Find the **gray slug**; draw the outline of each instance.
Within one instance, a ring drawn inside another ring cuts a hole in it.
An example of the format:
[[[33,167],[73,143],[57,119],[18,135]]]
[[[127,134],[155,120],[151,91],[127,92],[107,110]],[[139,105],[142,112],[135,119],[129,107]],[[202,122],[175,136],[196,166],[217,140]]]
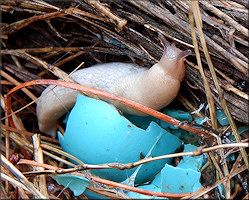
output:
[[[171,46],[161,34],[158,34],[164,46],[164,51],[162,57],[159,62],[155,64],[150,68],[137,66],[133,64],[116,62],[103,64],[97,64],[88,68],[78,70],[69,76],[79,84],[91,87],[105,91],[130,99],[153,109],[158,110],[166,106],[174,100],[178,93],[180,88],[180,82],[183,81],[185,74],[185,69],[184,58],[192,52],[188,50],[183,51],[175,47],[174,43]],[[57,120],[63,116],[66,112],[72,108],[76,101],[77,96],[81,92],[74,90],[58,86],[52,89],[55,86],[48,86],[43,92],[45,95],[40,98],[37,103],[37,114],[39,125],[39,130],[53,137],[57,136],[56,135]],[[126,113],[138,115],[143,115],[143,113],[117,102],[106,99],[102,99],[105,101],[112,104],[117,108]]]

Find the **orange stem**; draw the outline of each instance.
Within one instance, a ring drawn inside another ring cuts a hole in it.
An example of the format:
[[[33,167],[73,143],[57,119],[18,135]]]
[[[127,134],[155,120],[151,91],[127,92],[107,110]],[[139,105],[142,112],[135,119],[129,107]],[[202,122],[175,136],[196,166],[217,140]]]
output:
[[[112,181],[103,179],[98,177],[92,176],[91,175],[92,180],[99,183],[113,187],[118,188],[125,190],[134,192],[146,195],[153,196],[161,197],[172,198],[176,199],[184,197],[191,194],[192,193],[172,193],[156,192],[148,190],[138,188],[126,185]],[[20,159],[20,161],[16,164],[24,164],[36,166],[41,167],[52,170],[62,169],[64,168],[60,168],[56,167],[46,164],[40,163],[33,161],[24,159]],[[73,172],[69,174],[80,176],[83,176],[84,178],[88,178],[82,173],[77,172]]]
[[[1,128],[6,130],[9,131],[24,135],[31,136],[31,138],[34,134],[34,133],[22,130],[20,130],[16,128],[11,127],[3,125],[4,124],[1,124]],[[59,143],[59,140],[58,139],[54,139],[50,137],[45,136],[41,136],[41,139],[46,141],[55,143]]]
[[[13,88],[6,96],[6,114],[7,114],[10,125],[10,126],[15,127],[11,114],[11,95],[16,92],[25,87],[27,87],[33,85],[54,85],[61,86],[92,94],[113,100],[121,103],[136,109],[150,115],[162,120],[179,127],[190,132],[192,132],[200,136],[203,136],[210,137],[210,135],[203,131],[189,125],[185,124],[178,120],[160,112],[145,106],[136,102],[114,94],[104,91],[74,83],[56,80],[46,79],[41,79],[39,80],[35,80],[23,83]]]

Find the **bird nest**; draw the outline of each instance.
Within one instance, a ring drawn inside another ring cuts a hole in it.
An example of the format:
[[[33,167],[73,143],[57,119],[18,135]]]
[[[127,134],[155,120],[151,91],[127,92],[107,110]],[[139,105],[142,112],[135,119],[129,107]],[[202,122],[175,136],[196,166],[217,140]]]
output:
[[[24,0],[20,1],[5,0],[1,2],[2,20],[2,48],[1,52],[2,58],[2,119],[6,121],[4,97],[12,88],[22,83],[40,79],[65,79],[65,75],[71,73],[79,66],[88,67],[96,63],[117,62],[133,62],[140,66],[150,67],[160,59],[163,49],[157,34],[162,33],[168,41],[172,42],[182,50],[191,49],[193,54],[185,59],[186,67],[186,75],[177,98],[170,106],[174,108],[194,112],[195,118],[202,117],[210,119],[202,127],[205,131],[216,133],[217,144],[230,130],[234,133],[237,143],[248,142],[248,137],[238,134],[237,127],[249,124],[248,111],[248,54],[249,50],[248,37],[248,2],[244,0],[222,1],[189,1],[185,0],[171,1],[136,1],[132,0],[122,1],[93,1],[89,0],[59,1]],[[35,153],[30,136],[39,131],[37,124],[35,102],[44,89],[44,85],[34,85],[22,89],[23,92],[17,92],[12,95],[11,109],[16,112],[12,116],[16,128],[8,126],[8,122],[4,125],[2,120],[3,139],[2,153],[17,167],[12,166],[10,171],[6,168],[1,171],[11,178],[18,168],[22,172],[29,170],[31,165],[26,159],[30,159],[36,154],[35,161],[59,167],[66,161],[58,157],[56,153],[59,149],[58,145],[53,146],[49,143],[58,143],[58,140],[42,135],[40,139],[46,141],[36,148],[39,153]],[[224,184],[225,191],[224,195],[229,198],[237,197],[241,199],[249,192],[244,185],[248,179],[248,175],[241,178],[233,179],[235,186],[231,188],[229,183],[233,176],[244,172],[247,168],[237,167],[243,164],[248,166],[248,161],[245,149],[241,147],[236,154],[236,160],[231,163],[226,163],[222,166],[218,164],[224,153],[218,152],[216,157],[212,154],[210,161],[219,178],[214,182],[205,184],[216,188],[218,181],[224,179],[220,184]],[[32,194],[39,198],[58,195],[63,188],[48,177],[38,178],[31,173],[33,184],[19,174],[18,183],[26,185],[26,189],[9,179],[4,178],[6,185],[2,187],[4,198],[17,197],[26,198]],[[122,194],[109,188],[93,185],[88,189],[99,194],[113,198],[121,198]],[[229,125],[221,128],[217,122],[216,111],[217,107],[223,110],[229,120]],[[194,196],[208,195],[215,198],[224,194],[205,188]],[[73,198],[72,193],[68,190],[64,190],[58,198]],[[15,165],[19,157],[24,158],[21,165]],[[46,164],[38,166],[38,171],[43,171]],[[40,160],[42,152],[46,155],[42,161]],[[44,189],[47,183],[51,190]],[[5,166],[10,161],[3,161]],[[111,187],[120,187],[115,184]],[[34,103],[29,105],[31,99]],[[39,186],[37,191],[35,184]],[[204,109],[199,108],[204,105]]]

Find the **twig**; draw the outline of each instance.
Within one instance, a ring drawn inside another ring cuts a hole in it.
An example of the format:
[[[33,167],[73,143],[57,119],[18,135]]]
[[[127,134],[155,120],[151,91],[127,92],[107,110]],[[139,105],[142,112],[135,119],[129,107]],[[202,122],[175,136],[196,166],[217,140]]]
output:
[[[1,69],[1,75],[8,80],[13,83],[17,86],[18,85],[20,85],[20,83],[12,77],[3,71]],[[38,98],[26,88],[23,88],[22,91],[33,100],[37,99]]]
[[[58,67],[62,65],[63,64],[64,64],[69,61],[85,53],[87,51],[80,51],[76,53],[58,62],[53,65],[57,67]]]
[[[33,136],[34,134],[34,133],[22,130],[16,129],[18,128],[11,127],[1,124],[1,129],[10,131],[20,134],[29,136]],[[59,143],[58,139],[54,139],[46,136],[41,136],[41,140],[42,138],[43,140],[55,143]]]
[[[238,174],[246,170],[248,166],[244,165],[239,168],[238,168],[228,175],[224,177],[218,181],[212,186],[207,188],[203,188],[201,192],[198,192],[198,190],[190,195],[188,196],[183,197],[182,199],[195,199],[207,193],[215,188],[219,185],[223,183],[225,181],[229,180]]]
[[[70,173],[78,171],[88,170],[109,169],[115,169],[120,170],[131,169],[143,164],[155,161],[164,159],[171,158],[186,156],[199,156],[205,153],[206,153],[220,149],[227,148],[242,147],[246,147],[248,148],[249,143],[231,143],[229,144],[224,144],[206,148],[199,147],[197,150],[190,152],[184,152],[165,155],[154,157],[149,157],[133,163],[129,163],[125,164],[121,163],[111,163],[101,164],[97,165],[85,164],[68,169],[62,169],[64,170],[59,169],[54,171],[46,171],[43,173],[42,171],[38,172],[35,171],[31,172],[24,173],[25,175],[29,175],[36,174],[34,175],[49,174],[63,174]],[[25,160],[21,159],[18,164],[24,164],[23,161]]]
[[[217,42],[221,43],[222,45],[232,53],[234,53],[244,61],[247,63],[249,62],[249,59],[245,56],[239,51],[235,48],[230,46],[229,44],[220,37],[217,35],[213,35],[212,38],[213,39]]]
[[[191,10],[189,13],[189,17],[191,28],[191,32],[193,40],[194,47],[197,60],[199,70],[202,77],[204,83],[204,87],[206,92],[206,97],[208,102],[210,113],[211,120],[212,124],[212,128],[216,130],[217,128],[217,120],[215,110],[214,100],[213,99],[211,90],[207,81],[207,79],[204,73],[203,67],[202,66],[200,54],[198,46],[196,34],[194,28],[194,21],[193,16]]]
[[[3,35],[7,35],[7,34],[16,32],[21,29],[33,23],[34,22],[41,20],[49,19],[54,18],[59,16],[57,15],[63,16],[67,14],[62,11],[57,11],[55,12],[46,14],[37,16],[30,17],[30,18],[18,21],[6,26],[1,29]],[[2,35],[1,37],[3,37]]]
[[[181,32],[185,37],[189,38],[191,37],[189,25],[184,21],[182,19],[178,18],[165,8],[160,7],[156,5],[149,1],[137,1],[129,0],[129,2],[140,9],[144,10],[145,12],[162,20],[168,25],[172,28],[176,30]],[[248,64],[227,51],[219,45],[216,43],[205,34],[204,33],[205,40],[206,40],[208,44],[217,55],[222,55],[226,60],[231,62],[234,66],[236,68],[248,77],[249,77],[248,68]]]
[[[248,101],[249,99],[249,95],[241,91],[232,85],[228,83],[228,82],[224,80],[220,80],[220,86],[224,88],[225,90],[230,91],[243,98]]]
[[[1,28],[2,33],[1,37],[7,37],[5,36],[11,33],[14,33],[27,26],[37,21],[46,20],[59,17],[62,17],[66,15],[71,14],[77,13],[77,15],[81,15],[89,17],[96,19],[101,19],[90,13],[85,12],[80,10],[76,8],[69,8],[69,9],[58,11],[46,14],[35,16],[22,20],[15,22],[9,25],[5,26]]]
[[[122,29],[127,23],[127,20],[123,19],[122,19],[116,15],[111,12],[110,11],[109,9],[105,7],[97,0],[94,1],[90,0],[86,0],[88,4],[92,5],[94,7],[98,10],[103,14],[107,16],[118,25],[118,29]]]
[[[84,163],[82,161],[68,153],[61,150],[57,148],[55,148],[51,146],[44,144],[39,145],[44,149],[46,149],[57,153],[68,158],[77,162],[78,164],[83,165]]]
[[[32,194],[34,194],[36,198],[41,199],[48,199],[38,191],[31,182],[29,182],[23,174],[11,163],[1,154],[1,159],[2,163],[0,164],[2,164],[8,168],[20,181],[21,182],[28,188],[31,193],[32,191]]]
[[[44,163],[43,158],[42,148],[40,146],[40,136],[38,134],[34,134],[32,137],[33,141],[34,151],[33,149],[34,155],[34,160],[40,163]],[[34,180],[34,184],[38,186],[39,190],[42,194],[48,198],[49,195],[48,194],[46,180],[46,178],[43,174],[42,176],[36,177]],[[44,168],[40,167],[36,167],[35,170],[40,172],[44,171]]]
[[[228,101],[228,105],[231,112],[231,113],[235,119],[246,124],[248,124],[249,123],[248,114],[248,103],[245,101],[243,101],[237,97],[233,95],[226,93],[224,93],[224,96],[227,101]],[[189,67],[186,71],[186,73],[187,79],[194,83],[202,92],[205,92],[199,71],[191,67]],[[221,103],[218,97],[218,95],[217,90],[216,90],[212,80],[211,79],[211,74],[208,80],[210,85],[211,91],[212,89],[212,94],[217,105],[219,105],[219,107],[221,107]],[[205,72],[206,76],[208,76],[206,69]]]
[[[96,182],[113,187],[134,192],[140,193],[146,195],[161,197],[174,198],[181,198],[187,195],[192,194],[190,193],[170,193],[156,192],[133,187],[119,183],[118,183],[108,180],[103,179],[98,177],[92,176],[91,175],[91,179]],[[55,167],[50,165],[38,163],[34,161],[22,159],[20,159],[19,163],[22,164],[37,166],[39,166],[43,167],[47,169],[53,170],[62,169],[62,168]],[[84,177],[84,178],[88,178],[87,176],[82,173],[76,172],[72,172],[71,174]]]
[[[218,16],[222,19],[224,20],[238,31],[244,35],[244,36],[248,37],[248,29],[247,29],[243,26],[241,25],[230,17],[222,12],[218,9],[210,4],[209,2],[205,1],[200,1],[200,2],[203,6],[214,14]]]
[[[30,191],[25,185],[12,178],[8,176],[2,172],[1,173],[1,177],[2,179],[7,181],[11,183],[11,184],[15,186],[20,187],[27,191]]]
[[[199,9],[198,2],[194,1],[195,2],[192,2],[193,7],[193,11],[196,22],[196,24],[199,34],[202,45],[208,64],[215,86],[218,92],[222,107],[224,111],[224,112],[228,119],[231,126],[232,130],[237,142],[240,143],[241,141],[241,139],[236,126],[229,110],[227,106],[226,100],[224,99],[223,92],[218,82],[217,78],[211,59],[206,43],[202,29],[201,23],[200,20],[201,20],[200,15],[198,19],[197,6]],[[244,161],[249,170],[249,167],[248,158],[244,148],[240,147],[240,150],[242,154]]]
[[[24,52],[27,53],[31,53],[35,54],[40,53],[47,53],[56,51],[57,52],[77,52],[81,51],[96,52],[100,52],[109,53],[115,55],[126,55],[128,54],[132,56],[139,55],[137,54],[130,54],[132,53],[124,49],[122,51],[119,49],[114,48],[96,47],[46,47],[44,48],[30,48],[23,49],[1,50],[0,54],[5,55],[9,54],[11,55],[15,55],[25,59],[30,56],[26,55],[28,54],[23,54]],[[139,48],[134,46],[130,48],[136,52],[141,51],[137,49]],[[126,45],[132,45],[126,43]],[[29,61],[32,62],[32,61],[33,60]]]

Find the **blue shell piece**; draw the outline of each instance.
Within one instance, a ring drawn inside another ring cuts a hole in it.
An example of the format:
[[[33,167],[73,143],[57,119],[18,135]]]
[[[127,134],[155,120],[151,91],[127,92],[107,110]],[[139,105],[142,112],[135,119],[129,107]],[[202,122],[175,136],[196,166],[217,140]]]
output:
[[[192,121],[193,119],[191,115],[190,114],[190,113],[179,110],[173,110],[175,109],[170,110],[168,109],[164,109],[163,112],[164,113],[167,115],[172,117],[181,121]],[[162,120],[161,121],[161,125],[163,128],[167,128],[168,127],[172,129],[178,129],[180,128],[176,127],[173,125]]]
[[[166,164],[164,168],[157,174],[152,182],[148,185],[139,186],[138,188],[147,189],[153,191],[159,192],[176,193],[182,193],[193,192],[201,188],[200,179],[201,174],[199,171],[202,166],[203,162],[203,155],[198,156],[184,156],[179,165],[176,167]],[[148,199],[148,198],[152,199],[152,197],[147,196],[132,192],[125,193],[130,197],[136,199]],[[194,151],[198,148],[193,145],[188,144],[184,146],[184,152]]]
[[[107,103],[80,95],[78,95],[77,101],[69,116],[64,136],[58,135],[60,143],[64,151],[73,155],[87,164],[120,163],[126,163],[135,162],[141,159],[141,155],[146,156],[149,151],[155,142],[157,142],[152,151],[150,156],[156,156],[173,153],[183,143],[175,136],[166,131],[154,122],[150,123],[149,127],[145,130],[137,127],[120,114],[114,107]],[[149,180],[151,178],[163,168],[166,163],[170,163],[172,159],[165,159],[144,164],[139,171],[136,178],[136,182],[139,183]],[[94,174],[107,179],[119,182],[123,181],[127,178],[134,172],[136,168],[128,170],[104,169],[90,171]],[[157,138],[161,135],[160,139]]]
[[[199,171],[201,168],[204,162],[204,156],[202,155],[198,156],[183,156],[183,158],[180,162],[180,164],[176,167],[187,169],[189,168],[194,170]],[[190,144],[186,144],[185,146],[184,144],[184,151],[182,152],[189,152],[194,151],[198,148],[195,146]]]
[[[216,110],[217,119],[219,123],[223,126],[229,125],[229,123],[228,119],[224,113],[221,109],[217,109],[219,110]]]
[[[204,120],[204,117],[201,117],[194,120],[197,124],[198,124],[202,125]]]
[[[133,199],[154,199],[155,197],[147,195],[145,195],[129,191],[130,192],[128,192],[125,194]],[[148,185],[138,186],[137,188],[148,190],[157,192],[161,192],[161,189],[156,186],[152,184]],[[156,199],[166,199],[168,198],[162,197],[156,197]]]
[[[197,171],[190,168],[186,169],[185,169],[178,167],[174,167],[167,164],[166,164],[164,168],[161,170],[162,182],[162,192],[171,193],[184,193],[193,192],[201,188],[202,187],[199,181],[200,177],[201,177],[201,173]]]
[[[87,179],[83,177],[69,174],[65,175],[52,175],[51,177],[55,179],[56,180],[58,184],[62,185],[67,188],[68,187],[72,190],[75,196],[77,196],[81,195],[90,184],[90,181]]]
[[[97,194],[88,190],[85,190],[84,194],[86,195],[88,199],[93,199],[94,200],[99,199],[103,200],[101,199],[110,199],[110,198]]]
[[[162,192],[182,193],[193,192],[201,188],[201,185],[199,181],[201,174],[199,171],[204,161],[204,157],[205,156],[202,155],[198,156],[183,156],[183,158],[180,162],[180,164],[176,167],[171,166],[167,164],[165,166],[161,171],[161,176]],[[188,152],[196,150],[197,148],[196,146],[189,144],[185,145],[184,146],[184,151],[182,152]]]

